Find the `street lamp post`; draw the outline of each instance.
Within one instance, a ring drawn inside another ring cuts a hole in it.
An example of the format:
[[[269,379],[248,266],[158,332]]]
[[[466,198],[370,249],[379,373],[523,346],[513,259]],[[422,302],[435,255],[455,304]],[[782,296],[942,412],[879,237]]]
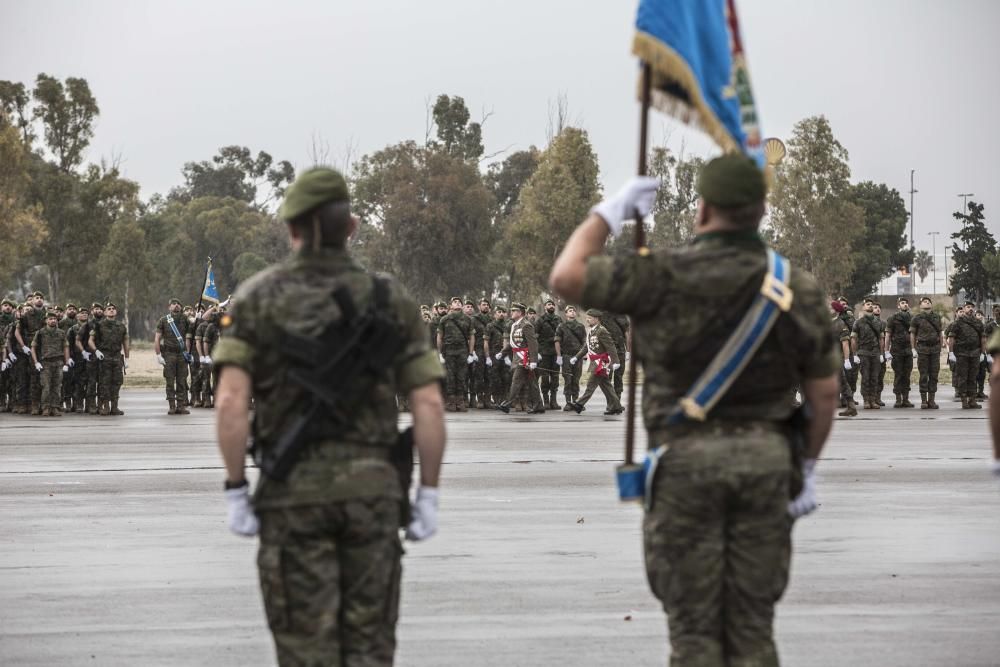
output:
[[[961,212],[964,216],[968,210],[967,205],[967,201],[969,197],[975,196],[974,193],[961,193],[956,196],[963,197],[963,207]],[[912,202],[911,204],[911,210],[912,208]]]
[[[936,236],[941,232],[935,231],[927,233],[932,237],[932,272],[933,278],[932,295],[936,295]]]

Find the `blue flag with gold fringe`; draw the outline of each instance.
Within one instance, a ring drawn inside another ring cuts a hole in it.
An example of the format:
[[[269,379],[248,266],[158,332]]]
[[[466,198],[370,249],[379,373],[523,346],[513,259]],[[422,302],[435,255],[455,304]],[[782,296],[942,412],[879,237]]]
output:
[[[651,103],[657,109],[704,130],[727,152],[743,151],[764,165],[762,136],[737,18],[734,0],[641,0],[638,8],[633,53],[652,67]]]
[[[220,301],[220,297],[216,286],[213,268],[211,258],[208,258],[205,281],[203,291],[201,298],[203,301],[207,301],[217,305]]]

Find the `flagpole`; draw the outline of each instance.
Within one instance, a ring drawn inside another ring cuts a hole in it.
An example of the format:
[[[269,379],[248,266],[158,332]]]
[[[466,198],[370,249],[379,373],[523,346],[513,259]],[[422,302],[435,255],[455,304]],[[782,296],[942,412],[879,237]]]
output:
[[[202,290],[200,290],[199,300],[196,309],[196,315],[201,309],[203,302],[205,287],[207,283],[212,260],[210,256],[207,259],[205,274],[204,278],[202,282]]]
[[[624,463],[629,466],[634,460],[635,423],[637,380],[637,374],[636,369],[637,363],[635,327],[634,322],[630,328],[631,336],[631,354],[628,365],[629,380],[628,385],[628,400],[626,422],[626,431]],[[642,62],[640,129],[638,175],[645,176],[647,172],[647,156],[648,114],[651,103],[651,67],[648,62]],[[635,247],[638,252],[646,245],[645,232],[642,217],[637,210],[635,216]]]

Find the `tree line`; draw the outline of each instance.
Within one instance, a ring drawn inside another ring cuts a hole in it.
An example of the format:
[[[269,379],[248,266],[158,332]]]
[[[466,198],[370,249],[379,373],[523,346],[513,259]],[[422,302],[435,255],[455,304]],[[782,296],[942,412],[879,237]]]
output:
[[[211,158],[182,164],[178,186],[143,199],[138,184],[124,177],[117,159],[85,160],[100,108],[86,80],[38,75],[33,85],[0,80],[0,292],[16,296],[41,288],[51,302],[85,303],[110,298],[125,306],[134,336],[146,335],[171,296],[195,302],[202,286],[205,258],[212,256],[218,290],[225,295],[251,275],[288,254],[284,225],[275,216],[277,204],[297,172],[292,163],[244,146],[223,146]],[[441,94],[428,107],[427,130],[422,140],[407,139],[368,154],[344,166],[361,226],[351,243],[353,253],[370,269],[395,273],[421,303],[453,295],[534,301],[545,293],[548,270],[573,229],[602,195],[598,159],[585,129],[570,122],[563,98],[550,113],[547,144],[490,156],[484,151],[485,118],[474,122],[463,98]],[[788,156],[774,171],[764,235],[796,264],[813,272],[828,292],[859,300],[896,269],[911,262],[913,249],[905,246],[906,208],[899,193],[884,184],[851,182],[847,150],[837,141],[828,121],[820,115],[798,122],[788,142]],[[650,172],[663,180],[647,238],[653,248],[681,245],[692,237],[697,203],[695,183],[704,159],[658,145],[649,155]],[[627,252],[631,244],[626,233],[613,243],[613,252]],[[313,162],[329,162],[326,155],[314,149]]]

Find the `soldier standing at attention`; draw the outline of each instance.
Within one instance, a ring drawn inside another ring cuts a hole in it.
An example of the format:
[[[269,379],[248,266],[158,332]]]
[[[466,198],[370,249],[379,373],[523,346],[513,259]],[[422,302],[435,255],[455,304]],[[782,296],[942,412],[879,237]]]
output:
[[[587,403],[599,386],[608,404],[604,415],[615,415],[625,412],[618,395],[614,390],[614,373],[622,365],[615,342],[609,331],[603,325],[604,312],[591,308],[586,313],[587,331],[586,344],[570,362],[574,365],[585,357],[590,363],[590,375],[584,395],[571,405],[578,415],[584,410]]]
[[[99,376],[100,363],[90,350],[89,341],[92,330],[104,317],[104,309],[103,304],[93,303],[91,307],[91,317],[81,328],[78,334],[77,346],[86,362],[85,370],[83,374],[85,386],[85,413],[90,414],[98,414]]]
[[[17,306],[11,299],[4,299],[0,304],[0,352],[2,356],[3,372],[0,372],[0,411],[12,412],[14,408],[14,364],[16,357],[13,351],[12,339],[15,322],[14,312]]]
[[[499,305],[495,310],[493,318],[486,332],[487,357],[486,362],[490,377],[490,396],[491,402],[494,407],[505,399],[510,387],[510,375],[508,363],[495,356],[503,350],[506,344],[507,337],[506,318],[506,309]]]
[[[47,314],[44,327],[35,334],[31,346],[33,366],[40,375],[42,416],[62,416],[62,384],[63,374],[68,372],[70,363],[69,350],[66,334],[59,326],[59,314],[53,310]]]
[[[920,312],[913,316],[910,327],[911,346],[913,350],[913,355],[917,360],[921,398],[921,409],[940,409],[934,399],[937,389],[941,350],[945,343],[940,315],[932,311],[932,300],[928,297],[921,297],[919,304]]]
[[[855,355],[852,359],[852,369],[846,373],[852,395],[857,393],[860,368],[860,359]],[[856,321],[853,308],[846,297],[842,296],[837,299],[845,306],[841,316],[847,326],[849,331],[853,331],[854,325]]]
[[[562,371],[566,404],[562,409],[567,412],[574,410],[572,405],[579,396],[579,383],[582,373],[582,364],[578,362],[577,356],[584,347],[587,336],[584,326],[577,321],[577,311],[575,306],[568,306],[565,311],[567,319],[559,325],[556,331],[555,340],[557,363]]]
[[[559,368],[557,361],[555,342],[555,333],[562,320],[556,313],[556,305],[553,299],[547,299],[544,305],[545,313],[535,319],[534,325],[538,339],[539,349],[539,362],[540,388],[542,399],[548,409],[558,410],[557,395],[559,387]]]
[[[888,354],[889,352],[887,341],[882,340],[882,349],[883,353],[880,357],[880,361],[877,388],[876,393],[880,407],[885,407],[885,402],[881,399],[884,389],[884,379],[886,374],[887,364],[890,358]],[[876,300],[873,304],[873,313],[876,326],[879,332],[880,338],[885,338],[886,328],[885,322],[881,319],[881,305]]]
[[[525,304],[513,303],[510,308],[512,321],[507,343],[502,351],[494,355],[494,359],[500,361],[507,353],[511,355],[513,369],[510,389],[506,399],[496,405],[497,409],[508,415],[513,404],[525,390],[528,396],[528,414],[543,414],[545,409],[534,374],[538,366],[538,341],[532,324],[525,314]]]
[[[30,345],[36,333],[45,326],[46,314],[44,307],[44,297],[42,293],[37,291],[32,294],[27,307],[16,324],[15,337],[24,356],[24,366],[26,373],[22,376],[26,387],[26,397],[30,402],[30,409],[31,415],[41,415],[41,392],[40,375],[35,370],[32,360]]]
[[[851,331],[841,316],[845,306],[839,301],[835,300],[831,302],[830,306],[833,313],[833,335],[837,343],[842,368],[838,374],[841,405],[845,410],[837,415],[845,417],[852,417],[857,415],[856,404],[846,375],[853,367],[851,349]]]
[[[485,344],[485,326],[476,311],[476,307],[473,301],[467,300],[464,305],[463,312],[469,319],[472,325],[474,341],[471,356],[468,361],[467,376],[467,383],[463,392],[463,400],[467,399],[467,406],[482,409],[486,407],[482,401],[482,393],[485,383],[483,373],[485,369],[485,362],[482,357]]]
[[[340,173],[317,167],[301,174],[288,190],[279,215],[287,221],[293,256],[241,284],[215,354],[218,441],[227,472],[225,483],[229,529],[239,535],[261,534],[257,564],[266,612],[280,666],[323,665],[386,667],[393,664],[401,575],[401,502],[408,500],[390,456],[399,439],[395,395],[406,393],[413,417],[413,437],[420,459],[420,485],[406,537],[417,541],[432,536],[437,530],[438,478],[446,436],[439,382],[443,374],[415,304],[395,279],[370,275],[350,255],[345,244],[360,222],[350,212],[347,185]],[[263,475],[251,502],[245,472],[246,445],[249,434],[248,408],[252,396],[257,410],[255,442],[265,457],[309,399],[286,371],[302,367],[285,349],[289,336],[312,339],[345,318],[331,293],[346,293],[359,313],[372,312],[379,321],[391,322],[399,343],[389,358],[369,359],[352,387],[342,411],[324,410],[305,436],[305,455],[281,481]]]
[[[565,299],[631,316],[634,347],[644,366],[643,416],[651,446],[663,445],[651,482],[643,527],[648,581],[668,615],[672,665],[778,665],[773,636],[774,606],[787,584],[791,549],[791,520],[816,509],[814,467],[830,431],[837,400],[837,356],[822,293],[812,276],[792,266],[789,287],[792,298],[748,364],[711,411],[670,423],[686,394],[732,334],[731,311],[734,303],[751,303],[768,271],[768,250],[757,230],[765,209],[766,179],[754,162],[742,156],[728,155],[708,162],[696,183],[701,198],[696,216],[695,242],[687,246],[614,258],[602,254],[609,230],[616,235],[634,211],[647,216],[654,201],[658,180],[644,177],[633,179],[616,195],[598,204],[569,240],[551,272],[551,288]],[[792,474],[788,421],[794,410],[787,396],[798,386],[815,413],[805,435],[804,491],[790,504]]]
[[[979,409],[983,407],[976,402],[976,375],[981,358],[985,350],[984,326],[974,316],[975,304],[967,300],[962,314],[953,324],[948,342],[955,360],[956,391],[961,399],[963,409]]]
[[[174,298],[169,301],[169,313],[161,318],[156,325],[154,340],[154,350],[158,362],[163,368],[163,375],[166,381],[166,398],[169,407],[167,415],[190,413],[186,408],[188,361],[190,357],[190,347],[193,336],[188,329],[188,323],[182,312],[181,302]]]
[[[450,411],[466,412],[467,408],[464,395],[467,387],[468,366],[474,362],[473,350],[474,344],[474,332],[472,319],[463,312],[463,301],[458,297],[453,297],[450,301],[450,311],[440,320],[437,337],[437,346],[439,358],[445,367],[446,377],[446,387],[445,410]]]
[[[127,328],[124,323],[117,321],[117,306],[109,301],[105,307],[105,317],[93,325],[90,333],[89,346],[94,356],[99,362],[100,376],[98,384],[100,408],[98,414],[118,416],[125,415],[118,407],[120,389],[123,381],[123,370],[128,367],[129,347],[129,339]]]
[[[886,323],[885,345],[887,349],[886,359],[891,362],[894,373],[894,392],[896,400],[893,408],[910,408],[915,407],[909,399],[910,385],[913,363],[913,352],[910,339],[910,327],[912,323],[912,317],[907,297],[899,297],[897,301],[897,312],[888,319]]]
[[[992,363],[992,359],[989,353],[985,351],[985,347],[981,358],[976,377],[977,390],[976,395],[977,401],[982,401],[988,399],[984,392],[986,377]],[[985,341],[989,341],[995,328],[995,324],[992,320],[986,320],[984,313],[980,310],[976,310],[976,319],[983,324]]]
[[[200,380],[197,393],[192,394],[192,407],[213,408],[212,378],[212,354],[219,337],[219,329],[217,323],[219,315],[219,308],[213,304],[204,313],[195,330],[195,345],[199,363]]]
[[[874,302],[866,300],[863,306],[863,316],[856,321],[851,335],[852,343],[852,350],[856,359],[860,357],[861,391],[865,409],[881,409],[878,393],[878,383],[881,366],[883,361],[884,343],[880,328],[874,317]]]
[[[73,409],[74,413],[83,413],[85,409],[85,396],[87,380],[87,358],[91,357],[89,351],[84,355],[84,349],[83,344],[86,339],[83,333],[85,329],[89,333],[89,310],[83,308],[78,311],[76,324],[71,327],[67,333],[67,339],[70,349],[70,358],[74,360],[73,373],[73,383],[71,394]]]
[[[491,396],[490,379],[490,366],[492,361],[486,337],[488,329],[493,321],[492,304],[484,297],[478,304],[479,312],[474,316],[482,326],[482,333],[477,327],[477,335],[475,351],[478,358],[475,365],[478,374],[479,390],[477,397],[477,407],[484,409],[493,409],[493,400]]]

